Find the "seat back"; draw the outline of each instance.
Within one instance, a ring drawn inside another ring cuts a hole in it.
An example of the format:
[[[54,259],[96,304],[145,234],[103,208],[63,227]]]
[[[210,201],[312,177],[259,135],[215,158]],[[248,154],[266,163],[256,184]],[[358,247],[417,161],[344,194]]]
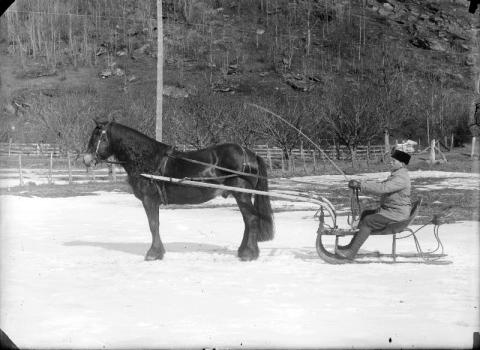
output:
[[[422,198],[420,197],[419,199],[412,203],[412,207],[409,218],[408,219],[408,225],[410,225],[414,220],[418,214],[422,202]]]
[[[372,234],[382,235],[387,234],[394,234],[399,233],[406,229],[414,220],[418,214],[422,202],[422,198],[420,198],[411,204],[412,206],[409,218],[401,221],[391,223],[384,229],[372,232]]]

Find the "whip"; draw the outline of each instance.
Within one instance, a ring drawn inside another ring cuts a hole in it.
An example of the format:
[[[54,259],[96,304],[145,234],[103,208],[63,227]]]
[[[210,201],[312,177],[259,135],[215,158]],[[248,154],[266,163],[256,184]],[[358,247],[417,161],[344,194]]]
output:
[[[321,152],[324,156],[335,168],[337,170],[342,174],[347,181],[349,180],[345,173],[339,168],[334,161],[330,159],[320,146],[319,146],[305,134],[300,130],[288,121],[279,115],[265,108],[253,103],[246,103],[246,104],[251,106],[268,113],[272,115],[286,124],[295,130],[301,135],[305,138],[317,149]]]

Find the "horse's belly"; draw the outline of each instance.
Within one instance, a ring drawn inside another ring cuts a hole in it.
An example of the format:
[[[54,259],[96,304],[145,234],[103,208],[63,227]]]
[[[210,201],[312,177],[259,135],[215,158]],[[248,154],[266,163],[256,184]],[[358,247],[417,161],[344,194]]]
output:
[[[170,185],[166,188],[167,200],[169,204],[198,204],[206,202],[220,195],[224,195],[225,190],[215,189],[199,188],[191,186],[181,185]]]

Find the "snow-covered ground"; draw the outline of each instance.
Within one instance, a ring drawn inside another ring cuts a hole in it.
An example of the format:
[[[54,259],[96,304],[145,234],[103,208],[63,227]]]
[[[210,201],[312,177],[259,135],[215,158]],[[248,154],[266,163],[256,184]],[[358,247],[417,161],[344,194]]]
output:
[[[313,219],[314,205],[273,200],[273,206],[283,210],[275,214],[276,236],[273,241],[260,243],[261,257],[254,262],[240,262],[235,255],[242,236],[243,224],[240,214],[229,199],[216,198],[213,203],[226,205],[215,208],[200,207],[160,210],[161,234],[167,253],[163,261],[147,262],[143,259],[151,241],[147,221],[140,202],[130,194],[98,192],[94,195],[68,198],[33,198],[5,195],[0,197],[1,211],[1,265],[0,326],[19,347],[74,348],[226,347],[231,348],[286,347],[293,348],[372,347],[391,348],[472,347],[473,333],[480,330],[479,298],[479,222],[458,222],[441,226],[440,233],[450,265],[425,265],[400,260],[400,264],[384,264],[387,258],[367,264],[328,265],[319,258],[315,250],[317,222]],[[438,178],[418,190],[433,188],[478,188],[478,175],[440,172],[411,172],[412,177]],[[361,251],[390,252],[391,237],[374,236],[368,239]],[[319,187],[346,186],[343,177],[317,176],[296,179],[316,183]],[[432,229],[428,226],[419,237],[423,248],[435,248]],[[397,249],[401,252],[415,252],[413,241],[400,240]],[[293,185],[293,180],[276,180],[276,185]],[[363,175],[380,179],[387,173]],[[339,224],[346,224],[343,215]]]

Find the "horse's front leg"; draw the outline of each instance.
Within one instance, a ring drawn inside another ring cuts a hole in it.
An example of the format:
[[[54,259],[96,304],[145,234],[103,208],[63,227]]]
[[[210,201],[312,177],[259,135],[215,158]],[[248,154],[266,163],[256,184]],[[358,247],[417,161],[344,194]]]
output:
[[[152,260],[163,259],[164,253],[165,255],[165,250],[159,235],[159,208],[160,202],[158,198],[156,197],[145,196],[142,201],[142,203],[146,212],[152,237],[152,244],[145,257],[145,260],[149,261]]]

